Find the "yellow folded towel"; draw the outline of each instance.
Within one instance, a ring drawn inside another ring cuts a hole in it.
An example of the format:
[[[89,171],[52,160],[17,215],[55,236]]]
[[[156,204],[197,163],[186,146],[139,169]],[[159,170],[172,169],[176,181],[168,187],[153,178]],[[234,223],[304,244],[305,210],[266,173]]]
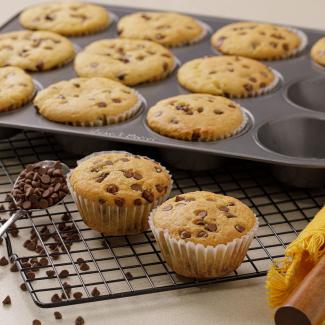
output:
[[[269,302],[272,307],[276,307],[284,304],[293,291],[301,282],[307,274],[318,262],[325,252],[325,205],[315,216],[312,220],[293,242],[289,245],[285,251],[285,257],[281,260],[274,262],[268,273],[266,283],[266,287],[268,291],[268,296]]]

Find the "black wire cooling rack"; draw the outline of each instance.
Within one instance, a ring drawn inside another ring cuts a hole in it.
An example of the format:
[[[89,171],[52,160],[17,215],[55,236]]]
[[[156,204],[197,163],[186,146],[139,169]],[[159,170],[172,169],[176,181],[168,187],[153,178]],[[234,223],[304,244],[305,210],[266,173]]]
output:
[[[242,265],[233,273],[221,278],[205,281],[190,280],[176,275],[165,262],[150,231],[134,236],[107,237],[88,228],[82,221],[71,198],[67,198],[61,205],[36,213],[31,217],[16,222],[16,228],[12,229],[6,237],[8,255],[17,268],[34,302],[41,307],[54,307],[73,304],[132,296],[228,281],[264,276],[272,260],[283,256],[285,248],[307,224],[325,201],[325,189],[311,190],[292,189],[277,182],[264,165],[242,161],[235,161],[221,169],[207,172],[188,172],[170,169],[174,179],[173,195],[196,190],[205,190],[217,192],[236,197],[251,207],[259,218],[260,227]],[[8,140],[0,140],[0,205],[3,205],[0,212],[2,220],[7,217],[10,212],[8,207],[7,196],[15,179],[26,164],[46,159],[59,159],[73,167],[77,158],[64,152],[57,143],[54,136],[31,132],[25,132]],[[37,247],[23,247],[31,235]],[[84,260],[85,267],[81,267],[80,257]],[[39,263],[43,256],[45,263]]]

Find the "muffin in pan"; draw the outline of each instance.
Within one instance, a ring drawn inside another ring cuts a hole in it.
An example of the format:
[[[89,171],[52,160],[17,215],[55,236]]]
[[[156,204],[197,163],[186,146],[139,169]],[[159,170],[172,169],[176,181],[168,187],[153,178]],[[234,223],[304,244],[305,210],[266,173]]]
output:
[[[169,172],[162,166],[158,163],[146,157],[135,155],[126,152],[118,151],[109,151],[107,152],[99,152],[86,157],[79,161],[77,166],[68,176],[68,185],[71,193],[76,203],[81,216],[86,224],[90,227],[100,232],[110,235],[123,235],[139,233],[148,229],[148,218],[150,211],[168,198],[172,185],[172,181]]]
[[[67,36],[74,36],[85,35],[95,33],[107,27],[111,21],[111,17],[109,13],[106,9],[100,6],[88,3],[76,1],[59,1],[45,4],[39,4],[24,10],[20,15],[19,20],[22,26],[28,29],[50,31],[58,33]]]
[[[181,95],[165,99],[160,101],[150,108],[147,115],[147,123],[152,130],[162,135],[173,138],[190,141],[213,141],[229,137],[238,133],[246,126],[247,119],[243,110],[240,106],[231,100],[224,97],[205,94],[188,94],[186,95]]]
[[[171,12],[150,12],[136,12],[125,16],[120,19],[117,26],[118,33],[121,38],[149,40],[160,44],[167,47],[175,47],[195,43],[204,37],[206,33],[205,27],[197,20],[187,15]]]
[[[141,83],[154,81],[162,79],[168,76],[174,69],[176,65],[176,60],[172,53],[167,49],[160,45],[150,41],[140,40],[118,39],[103,39],[90,44],[80,53],[76,56],[75,63],[75,69],[78,75],[82,77],[104,77],[121,82],[126,85],[136,85]]]
[[[15,67],[2,67],[0,70],[0,112],[3,112],[13,110],[22,106],[26,103],[31,99],[35,92],[35,87],[32,78],[23,70],[19,68]]]
[[[182,65],[178,71],[177,77],[180,84],[185,88],[193,92],[224,96],[232,98],[240,98],[258,96],[266,93],[273,89],[277,84],[279,80],[278,75],[272,70],[264,64],[255,60],[238,56],[214,56],[199,58],[189,61]]]
[[[99,126],[112,124],[126,121],[138,112],[142,103],[142,98],[136,91],[118,82],[104,78],[74,78],[74,79],[58,82],[39,92],[33,102],[35,107],[40,114],[47,119],[56,122],[63,123],[75,126]]]
[[[5,66],[14,66],[19,67],[25,70],[34,71],[43,71],[59,67],[71,61],[75,55],[75,51],[72,42],[66,38],[56,33],[43,31],[17,31],[6,33],[0,35],[0,67]]]
[[[325,37],[323,37],[317,41],[313,46],[310,53],[312,60],[318,64],[324,67],[325,67]]]
[[[238,55],[260,60],[275,60],[282,59],[296,55],[303,50],[307,43],[307,39],[304,33],[295,29],[272,24],[253,22],[238,22],[223,26],[212,35],[211,42],[212,46],[221,53],[229,55]]]
[[[198,191],[179,195],[166,201],[151,213],[149,220],[150,227],[166,261],[176,273],[189,278],[206,279],[223,276],[235,270],[242,262],[258,227],[258,222],[252,210],[247,206],[235,198],[203,191]]]

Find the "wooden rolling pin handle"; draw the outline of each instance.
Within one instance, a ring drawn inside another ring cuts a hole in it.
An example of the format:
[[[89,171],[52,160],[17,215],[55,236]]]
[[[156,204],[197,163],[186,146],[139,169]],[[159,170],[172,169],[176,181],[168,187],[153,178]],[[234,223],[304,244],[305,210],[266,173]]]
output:
[[[275,323],[278,325],[320,325],[325,319],[325,253],[320,260],[307,275],[299,286],[294,291],[284,305],[277,310],[275,316]]]

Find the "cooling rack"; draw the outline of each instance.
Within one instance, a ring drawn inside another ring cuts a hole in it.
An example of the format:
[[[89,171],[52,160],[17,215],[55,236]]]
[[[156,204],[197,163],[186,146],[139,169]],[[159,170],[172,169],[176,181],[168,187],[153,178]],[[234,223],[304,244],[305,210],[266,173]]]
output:
[[[272,260],[283,256],[285,247],[294,239],[324,203],[325,199],[325,189],[305,190],[290,188],[279,183],[271,174],[268,167],[261,164],[238,160],[230,161],[222,168],[207,172],[191,172],[176,170],[170,167],[174,180],[173,195],[196,190],[207,190],[236,197],[251,207],[259,218],[260,226],[244,261],[236,271],[224,277],[205,281],[190,280],[176,275],[165,262],[150,231],[133,236],[107,237],[88,228],[82,221],[71,198],[67,197],[61,205],[35,213],[17,222],[15,228],[11,229],[6,238],[7,249],[11,262],[15,264],[34,302],[41,307],[53,307],[126,297],[216,283],[264,276]],[[55,136],[33,132],[23,132],[10,139],[0,141],[0,215],[3,221],[11,213],[7,195],[15,179],[26,164],[46,159],[58,159],[73,167],[78,158],[63,151],[56,141]],[[26,243],[32,235],[36,244],[35,249]],[[147,154],[156,159],[155,151]]]

